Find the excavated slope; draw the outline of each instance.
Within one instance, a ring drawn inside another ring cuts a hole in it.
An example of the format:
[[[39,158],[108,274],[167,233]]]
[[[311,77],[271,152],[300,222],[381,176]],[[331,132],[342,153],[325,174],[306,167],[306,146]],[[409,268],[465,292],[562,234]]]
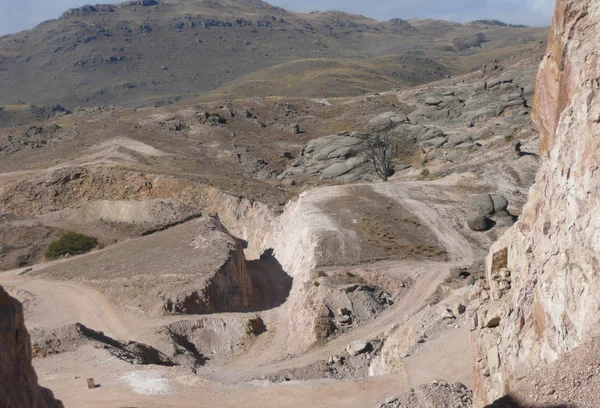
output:
[[[472,340],[475,350],[475,391],[478,407],[511,391],[526,368],[556,360],[598,334],[600,303],[600,283],[598,257],[600,246],[600,209],[598,205],[600,184],[598,144],[600,113],[598,73],[599,68],[597,40],[600,30],[600,3],[592,0],[561,0],[557,3],[547,54],[542,63],[538,78],[535,101],[535,120],[541,132],[541,167],[520,221],[492,247],[487,262],[486,272],[488,285],[476,285],[472,311]]]
[[[242,243],[229,234],[217,217],[204,217],[137,240],[130,240],[72,261],[71,267],[65,268],[60,262],[50,266],[43,271],[43,276],[64,280],[77,279],[103,291],[110,300],[132,312],[152,315],[171,314],[200,314],[233,311],[249,311],[252,307],[253,284],[246,267]]]

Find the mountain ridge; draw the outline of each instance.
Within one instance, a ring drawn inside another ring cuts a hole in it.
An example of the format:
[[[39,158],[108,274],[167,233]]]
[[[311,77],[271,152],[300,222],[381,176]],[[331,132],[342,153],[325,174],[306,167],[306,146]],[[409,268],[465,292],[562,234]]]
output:
[[[170,103],[177,100],[198,97],[221,88],[254,74],[267,75],[272,67],[304,60],[323,59],[346,61],[367,61],[375,75],[369,75],[361,84],[346,91],[345,82],[325,72],[321,90],[313,88],[304,93],[320,97],[353,95],[421,84],[455,74],[471,71],[491,59],[508,57],[538,49],[547,29],[501,27],[448,23],[444,32],[412,26],[409,21],[396,18],[385,22],[337,11],[302,13],[290,12],[262,1],[204,0],[185,2],[174,0],[142,0],[109,5],[90,5],[68,10],[58,19],[44,22],[31,30],[0,37],[0,105],[59,104],[68,108],[112,104],[134,107]],[[469,38],[482,31],[487,42],[458,52],[452,45],[455,38]],[[376,58],[398,56],[410,61],[389,80],[372,79],[385,77],[390,64]],[[302,96],[303,88],[273,94],[266,84],[257,94],[277,96]],[[441,68],[434,70],[421,70],[421,62],[431,60]],[[363,68],[349,71],[349,77],[360,78],[364,73]],[[245,92],[241,97],[254,96]]]

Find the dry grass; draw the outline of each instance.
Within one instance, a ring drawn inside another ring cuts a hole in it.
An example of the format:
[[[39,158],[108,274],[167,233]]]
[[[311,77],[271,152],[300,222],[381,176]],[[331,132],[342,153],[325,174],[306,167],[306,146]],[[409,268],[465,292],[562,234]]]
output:
[[[397,203],[365,187],[355,187],[352,196],[342,197],[331,200],[324,205],[325,210],[336,215],[336,220],[345,228],[355,231],[358,235],[361,251],[360,258],[361,262],[383,259],[392,259],[407,258],[444,260],[446,255],[445,250],[436,240],[434,236],[414,215]]]

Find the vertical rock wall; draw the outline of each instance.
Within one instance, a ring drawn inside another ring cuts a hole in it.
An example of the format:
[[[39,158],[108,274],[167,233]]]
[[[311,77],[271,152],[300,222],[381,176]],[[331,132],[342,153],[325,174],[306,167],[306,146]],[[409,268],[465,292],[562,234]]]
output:
[[[547,54],[542,62],[536,89],[534,118],[541,134],[541,166],[522,216],[518,223],[493,246],[486,262],[486,283],[481,282],[476,286],[470,310],[472,341],[475,351],[475,382],[476,406],[481,406],[507,393],[524,368],[555,360],[598,333],[600,326],[600,158],[600,34],[600,0],[559,0],[556,6]]]
[[[24,323],[23,307],[18,301],[8,295],[0,285],[0,407],[11,408],[56,408],[63,407],[62,403],[55,399],[51,391],[39,386],[37,376],[31,364],[31,347],[30,338]]]

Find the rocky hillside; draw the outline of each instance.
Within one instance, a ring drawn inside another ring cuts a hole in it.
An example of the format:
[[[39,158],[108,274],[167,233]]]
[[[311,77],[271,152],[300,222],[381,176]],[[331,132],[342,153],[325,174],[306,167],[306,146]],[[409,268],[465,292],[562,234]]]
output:
[[[0,122],[34,105],[59,104],[70,109],[80,105],[121,104],[138,105],[162,103],[200,95],[235,82],[213,96],[239,97],[271,94],[300,97],[353,95],[428,82],[459,72],[471,70],[494,58],[503,58],[534,50],[547,35],[544,28],[518,28],[479,24],[445,24],[443,29],[435,29],[440,23],[419,21],[415,26],[399,18],[384,22],[339,12],[293,13],[258,0],[143,0],[110,5],[87,6],[66,11],[59,19],[45,22],[32,30],[0,37],[0,107]]]
[[[0,379],[0,406],[9,407],[62,408],[63,404],[55,399],[51,391],[39,386],[37,376],[31,364],[32,355],[30,337],[24,323],[23,307],[20,302],[9,296],[0,285],[0,362]]]
[[[540,141],[541,165],[535,185],[531,190],[529,200],[518,223],[492,247],[487,264],[487,285],[481,282],[476,285],[471,314],[476,366],[474,387],[479,406],[504,394],[524,387],[518,382],[527,378],[525,370],[532,368],[543,369],[544,364],[558,359],[597,336],[600,299],[597,254],[600,249],[598,193],[600,178],[597,171],[600,159],[597,152],[598,119],[600,114],[597,74],[598,51],[595,41],[600,31],[600,8],[598,2],[590,0],[559,0],[556,8],[547,56],[543,59],[536,90],[534,116],[541,132]],[[568,393],[575,389],[583,389],[597,380],[598,371],[592,368],[576,366],[578,359],[574,358],[568,371],[562,371],[563,381],[568,381],[572,373],[586,372],[585,378],[572,382],[564,394],[564,384],[547,391],[555,401],[571,403],[577,399]],[[598,395],[588,394],[582,406],[597,406],[600,402]],[[544,381],[555,375],[550,375],[536,383],[534,394],[542,391]]]

